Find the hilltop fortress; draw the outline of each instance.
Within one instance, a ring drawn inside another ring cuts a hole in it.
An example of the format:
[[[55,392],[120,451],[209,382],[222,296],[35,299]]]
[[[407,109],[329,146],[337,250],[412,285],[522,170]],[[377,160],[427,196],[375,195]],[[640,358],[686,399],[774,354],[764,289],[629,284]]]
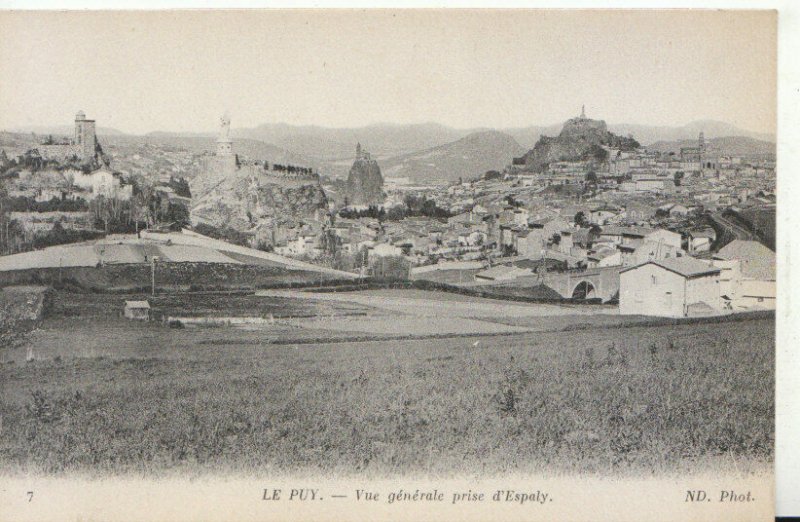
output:
[[[233,141],[230,136],[230,118],[226,115],[220,119],[220,130],[216,145],[216,152],[206,158],[204,168],[190,183],[193,199],[190,218],[194,224],[204,224],[220,228],[231,228],[256,238],[273,237],[275,229],[290,226],[301,221],[323,221],[327,215],[328,201],[320,183],[319,175],[310,168],[272,163],[262,160],[243,160],[234,151]]]

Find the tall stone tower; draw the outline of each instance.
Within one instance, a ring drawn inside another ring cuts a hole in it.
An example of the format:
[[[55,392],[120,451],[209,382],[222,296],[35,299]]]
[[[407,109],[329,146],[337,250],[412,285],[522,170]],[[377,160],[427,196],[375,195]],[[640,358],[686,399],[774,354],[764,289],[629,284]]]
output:
[[[703,163],[706,158],[706,143],[704,137],[704,132],[700,131],[698,139],[698,157],[702,167]]]
[[[74,143],[79,149],[82,160],[90,159],[94,157],[96,148],[96,133],[95,120],[87,120],[84,111],[79,111],[76,115],[75,120]]]
[[[220,133],[217,141],[216,154],[219,156],[229,156],[233,154],[232,149],[232,141],[230,138],[230,117],[227,112],[220,118]]]

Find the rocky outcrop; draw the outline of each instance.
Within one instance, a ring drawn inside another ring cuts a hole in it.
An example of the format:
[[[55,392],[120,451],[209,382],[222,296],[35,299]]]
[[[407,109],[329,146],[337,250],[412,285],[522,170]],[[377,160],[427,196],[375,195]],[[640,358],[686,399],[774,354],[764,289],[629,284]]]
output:
[[[533,148],[520,158],[515,158],[514,163],[523,166],[527,170],[538,172],[544,172],[552,161],[591,161],[597,163],[602,163],[608,159],[608,153],[606,147],[629,151],[637,149],[640,145],[634,138],[615,135],[609,131],[604,120],[595,120],[584,117],[569,119],[564,125],[559,135],[555,137],[541,136]]]
[[[252,166],[244,165],[232,170],[224,168],[221,172],[205,172],[193,179],[190,186],[193,196],[191,219],[193,224],[202,223],[219,228],[229,228],[258,237],[269,237],[271,230],[285,225],[294,226],[299,222],[324,219],[328,208],[328,201],[317,177],[286,177]]]
[[[349,172],[346,185],[346,192],[349,205],[379,205],[384,202],[385,196],[383,189],[383,179],[380,168],[377,162],[369,157],[369,153],[362,153],[359,145],[356,159]]]

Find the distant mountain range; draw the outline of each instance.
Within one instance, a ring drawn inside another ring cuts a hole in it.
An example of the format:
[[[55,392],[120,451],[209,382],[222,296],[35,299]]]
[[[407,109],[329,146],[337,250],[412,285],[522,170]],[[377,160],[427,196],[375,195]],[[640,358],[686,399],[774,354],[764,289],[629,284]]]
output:
[[[542,135],[557,136],[563,124],[500,129],[458,129],[435,123],[409,124],[377,124],[354,128],[331,128],[315,126],[299,126],[280,123],[232,130],[236,150],[249,157],[313,167],[322,173],[338,178],[345,178],[354,160],[355,146],[358,142],[377,159],[385,176],[417,179],[453,179],[478,175],[490,169],[500,170],[510,163],[512,157],[521,155],[532,148]],[[725,137],[729,141],[720,145],[731,154],[752,153],[743,151],[774,149],[775,136],[743,130],[725,122],[705,120],[674,127],[631,124],[608,124],[608,130],[620,136],[633,135],[644,147],[673,150],[696,143],[699,132],[704,132],[707,141]],[[193,133],[153,132],[142,136],[127,135],[115,129],[98,127],[99,141],[149,140],[169,146],[178,146],[197,151],[214,151],[215,132]],[[17,131],[39,134],[72,135],[72,126],[29,127]],[[741,138],[754,140],[750,142],[735,139]]]
[[[708,150],[722,155],[743,156],[753,156],[774,155],[776,152],[776,145],[772,142],[741,136],[729,136],[716,138],[706,139],[706,145]],[[693,147],[697,145],[697,139],[689,140],[661,141],[650,144],[647,148],[654,151],[679,153],[682,147]]]
[[[492,129],[486,127],[459,129],[435,123],[407,124],[377,124],[353,128],[332,128],[316,126],[300,126],[281,123],[260,125],[256,127],[232,129],[232,137],[258,140],[306,155],[328,160],[344,159],[353,153],[355,145],[358,141],[375,156],[390,156],[419,151],[454,141],[477,132],[494,130],[511,135],[522,147],[531,148],[542,134],[550,136],[558,135],[564,122],[550,125]],[[643,146],[660,141],[672,141],[684,139],[695,139],[701,130],[709,138],[732,136],[743,136],[765,141],[776,142],[775,135],[748,131],[728,123],[714,120],[698,120],[679,126],[660,126],[619,123],[608,123],[608,130],[619,135],[632,134]],[[26,126],[10,129],[10,132],[63,135],[72,135],[73,126],[62,125],[58,126]],[[214,137],[215,132],[173,132],[155,131],[144,135],[155,137],[171,136],[196,137]],[[98,127],[98,135],[124,135],[120,130],[106,127]]]
[[[727,123],[713,120],[698,120],[679,127],[651,126],[632,124],[609,124],[609,130],[617,134],[625,135],[632,134],[641,143],[646,146],[659,141],[671,141],[689,139],[697,140],[699,133],[703,132],[706,139],[726,137],[746,137],[775,143],[777,138],[773,135],[748,131]]]
[[[303,155],[329,161],[335,161],[352,158],[355,143],[359,142],[378,159],[418,152],[456,141],[471,134],[487,131],[497,131],[511,136],[525,149],[531,149],[541,135],[556,136],[560,131],[564,123],[542,126],[492,129],[486,128],[458,129],[435,123],[405,125],[379,124],[356,128],[329,128],[313,126],[296,126],[285,124],[269,124],[247,129],[236,129],[232,131],[233,136],[254,139],[270,143]],[[751,132],[721,121],[705,120],[692,122],[682,126],[656,126],[633,124],[608,124],[609,131],[622,136],[630,134],[644,145],[662,141],[671,141],[696,138],[701,130],[707,139],[730,136],[743,136],[765,141],[776,142],[773,135]]]
[[[11,132],[20,133],[33,133],[41,136],[52,135],[63,136],[61,135],[72,136],[74,133],[74,125],[61,125],[59,126],[26,126],[10,129]],[[124,135],[125,133],[116,129],[107,127],[97,127],[96,132],[102,135]]]
[[[732,136],[742,136],[775,143],[776,139],[774,135],[753,132],[745,130],[724,122],[709,120],[698,120],[679,127],[657,126],[634,124],[608,124],[608,131],[621,136],[631,135],[644,146],[661,141],[671,141],[692,139],[697,140],[699,133],[704,131],[705,139]],[[541,135],[550,136],[557,136],[564,124],[560,123],[544,127],[536,126],[507,129],[499,129],[514,137],[521,145],[527,148],[532,148]]]
[[[285,124],[267,124],[248,129],[237,129],[232,131],[233,136],[260,140],[313,157],[333,161],[352,158],[355,150],[355,145],[360,142],[363,148],[371,153],[374,157],[381,158],[415,152],[458,140],[473,132],[460,130],[433,123],[404,125],[378,124],[356,128],[329,128],[314,126],[296,126]]]

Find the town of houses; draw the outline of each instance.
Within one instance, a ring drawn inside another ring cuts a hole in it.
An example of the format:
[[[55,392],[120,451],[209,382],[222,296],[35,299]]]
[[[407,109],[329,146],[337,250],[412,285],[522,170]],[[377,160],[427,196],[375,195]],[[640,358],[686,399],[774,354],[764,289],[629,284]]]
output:
[[[383,188],[386,197],[383,204],[354,215],[333,199],[327,218],[303,220],[280,230],[271,248],[280,255],[324,262],[333,236],[341,254],[355,258],[355,269],[376,276],[375,264],[386,258],[402,259],[406,277],[462,286],[510,285],[538,288],[566,274],[571,282],[580,280],[581,275],[601,271],[612,274],[612,290],[598,296],[591,282],[557,291],[561,298],[590,298],[619,302],[620,312],[672,316],[707,315],[742,310],[775,307],[775,253],[760,242],[758,226],[749,229],[732,216],[775,214],[775,158],[722,155],[708,147],[701,132],[695,146],[668,153],[640,148],[631,152],[604,146],[608,160],[554,161],[542,172],[531,172],[516,160],[481,177],[445,184],[431,185],[400,178],[386,178]],[[190,207],[192,199],[169,183],[198,165],[198,154],[178,148],[169,150],[145,142],[135,151],[116,156],[114,170],[101,160],[86,168],[98,155],[93,122],[78,112],[74,137],[60,142],[47,141],[17,156],[5,196],[40,203],[103,199],[129,201],[134,197],[134,179],[149,179],[165,214],[172,205]],[[27,223],[29,233],[44,233],[58,222],[63,226],[90,229],[94,226],[85,208],[71,213],[64,202],[65,211],[16,209],[6,217],[6,241],[9,221]],[[406,215],[393,220],[391,208],[402,207],[410,197],[431,201],[442,215]],[[73,159],[69,167],[54,171],[40,168],[49,161]],[[13,164],[4,150],[0,155],[1,169],[7,173]]]

